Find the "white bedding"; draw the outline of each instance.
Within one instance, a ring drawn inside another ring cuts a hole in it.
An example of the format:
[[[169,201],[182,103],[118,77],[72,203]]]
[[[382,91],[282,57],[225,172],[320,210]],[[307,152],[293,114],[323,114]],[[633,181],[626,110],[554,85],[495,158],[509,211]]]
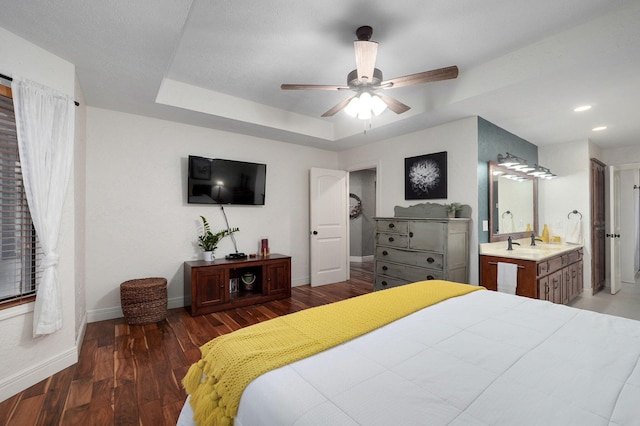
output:
[[[442,302],[339,346],[265,374],[250,383],[242,395],[235,426],[346,425],[640,425],[640,322],[581,310],[541,301],[489,291],[479,291]],[[190,407],[187,401],[178,424],[192,424]]]

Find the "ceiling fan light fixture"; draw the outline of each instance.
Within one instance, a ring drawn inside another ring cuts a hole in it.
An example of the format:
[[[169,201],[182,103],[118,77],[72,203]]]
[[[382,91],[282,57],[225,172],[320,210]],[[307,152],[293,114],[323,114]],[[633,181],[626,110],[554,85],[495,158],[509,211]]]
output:
[[[378,96],[373,94],[371,104],[371,108],[374,114],[377,116],[387,109],[387,104]]]
[[[374,115],[378,115],[384,111],[387,107],[386,103],[378,96],[365,91],[353,97],[344,109],[345,112],[352,117],[356,117],[362,120],[368,120]]]
[[[345,108],[344,109],[345,113],[346,113],[352,117],[357,117],[360,109],[360,100],[358,96],[354,96],[349,102]]]

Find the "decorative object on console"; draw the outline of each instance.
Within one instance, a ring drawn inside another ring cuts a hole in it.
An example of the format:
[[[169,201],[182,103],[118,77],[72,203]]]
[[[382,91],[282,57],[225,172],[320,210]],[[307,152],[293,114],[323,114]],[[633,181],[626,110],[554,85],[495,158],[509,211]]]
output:
[[[232,293],[237,293],[239,290],[239,279],[237,278],[230,278],[229,283],[229,292]]]
[[[458,210],[461,210],[462,207],[460,203],[454,202],[449,204],[444,204],[444,206],[447,212],[448,217],[451,218],[455,218]]]
[[[270,251],[269,250],[268,238],[266,237],[262,237],[260,243],[260,248],[259,252],[262,257],[269,256]]]
[[[247,291],[249,291],[253,290],[255,279],[256,281],[256,276],[254,273],[250,272],[245,272],[240,277],[243,284],[243,289]]]
[[[203,230],[203,234],[198,236],[198,246],[204,250],[204,261],[210,261],[214,260],[214,253],[220,240],[225,237],[239,231],[239,228],[230,228],[214,233],[211,232],[210,226],[207,220],[204,216],[200,216],[202,221]]]
[[[447,151],[442,152],[413,157],[405,158],[405,200],[422,199],[447,199]]]

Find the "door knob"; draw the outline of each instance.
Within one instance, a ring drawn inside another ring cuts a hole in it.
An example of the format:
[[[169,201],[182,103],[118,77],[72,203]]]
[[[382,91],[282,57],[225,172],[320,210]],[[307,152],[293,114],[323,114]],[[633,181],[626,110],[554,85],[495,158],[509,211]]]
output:
[[[312,233],[314,234],[312,235],[317,235],[318,233],[318,232],[314,230]]]

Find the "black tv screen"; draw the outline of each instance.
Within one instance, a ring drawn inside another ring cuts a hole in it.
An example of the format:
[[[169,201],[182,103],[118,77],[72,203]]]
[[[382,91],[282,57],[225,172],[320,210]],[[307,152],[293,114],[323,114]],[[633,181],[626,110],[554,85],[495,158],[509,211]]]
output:
[[[189,156],[188,185],[188,203],[197,204],[227,204],[250,205],[265,205],[266,170],[266,164],[262,164],[221,159],[217,159],[195,156]]]

